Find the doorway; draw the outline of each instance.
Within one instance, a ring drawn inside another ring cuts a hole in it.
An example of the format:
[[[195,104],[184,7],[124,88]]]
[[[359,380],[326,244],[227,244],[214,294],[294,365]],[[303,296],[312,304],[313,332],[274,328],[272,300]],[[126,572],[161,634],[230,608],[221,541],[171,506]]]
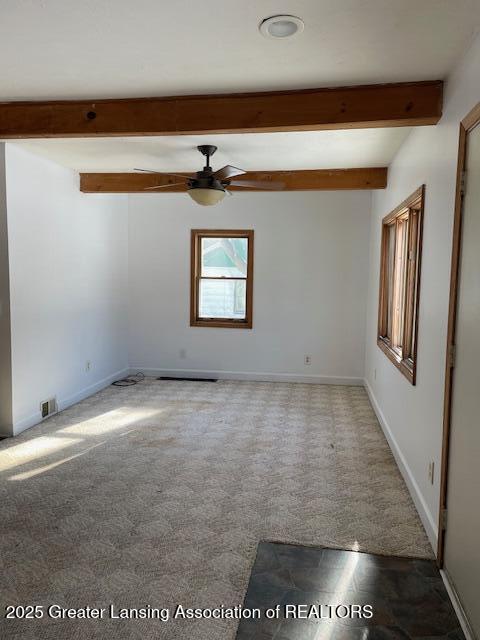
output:
[[[474,637],[480,638],[480,610],[477,605],[480,594],[480,509],[479,505],[480,469],[478,458],[480,451],[480,378],[478,370],[480,361],[480,104],[461,122],[452,262],[446,374],[444,429],[438,558],[452,588],[471,625]]]

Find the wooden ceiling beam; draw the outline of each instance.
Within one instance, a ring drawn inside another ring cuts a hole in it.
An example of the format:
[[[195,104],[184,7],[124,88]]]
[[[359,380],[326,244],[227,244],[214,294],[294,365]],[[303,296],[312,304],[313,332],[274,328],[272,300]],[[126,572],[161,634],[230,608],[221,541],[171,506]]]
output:
[[[358,128],[429,125],[436,124],[441,117],[443,85],[441,81],[420,82],[254,93],[148,98],[35,102],[0,102],[0,139],[47,138],[53,137],[146,136],[227,133],[324,130]]]
[[[387,168],[354,168],[352,169],[315,170],[279,171],[264,171],[248,172],[237,179],[266,181],[280,181],[285,185],[281,191],[335,190],[382,189],[387,186]],[[159,193],[186,192],[186,184],[176,185],[157,190],[145,190],[151,187],[177,183],[179,179],[167,174],[129,173],[80,173],[80,190],[85,193]],[[265,191],[260,189],[231,186],[230,191]]]

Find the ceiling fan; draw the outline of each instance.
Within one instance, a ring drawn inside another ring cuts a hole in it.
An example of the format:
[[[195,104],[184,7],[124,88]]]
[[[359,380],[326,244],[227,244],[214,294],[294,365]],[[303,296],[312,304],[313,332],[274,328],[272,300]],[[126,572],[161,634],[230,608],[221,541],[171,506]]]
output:
[[[207,160],[203,170],[196,172],[195,177],[169,172],[160,172],[144,169],[134,169],[140,171],[157,174],[174,176],[185,179],[188,193],[197,204],[209,206],[219,203],[227,193],[233,194],[228,190],[228,186],[247,187],[258,189],[280,189],[284,186],[282,182],[241,180],[231,179],[246,173],[246,171],[228,164],[214,172],[210,164],[210,159],[217,149],[215,145],[201,145],[196,147]],[[173,184],[166,184],[147,188],[144,190],[155,190],[180,185],[184,182],[178,182]]]

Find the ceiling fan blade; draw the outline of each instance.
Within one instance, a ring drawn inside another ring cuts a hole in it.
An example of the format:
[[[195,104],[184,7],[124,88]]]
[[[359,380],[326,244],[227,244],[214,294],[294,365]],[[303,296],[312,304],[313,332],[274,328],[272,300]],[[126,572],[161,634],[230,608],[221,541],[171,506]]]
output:
[[[226,180],[232,177],[239,175],[245,174],[246,171],[231,165],[227,165],[213,173],[213,177],[221,181]]]
[[[192,179],[192,177],[190,176],[185,175],[176,173],[168,172],[162,172],[151,170],[146,169],[134,168],[134,171],[137,171],[150,173],[162,175],[170,175],[172,176],[179,177],[187,179]]]
[[[283,189],[285,185],[281,182],[269,181],[262,181],[240,180],[232,180],[229,182],[229,186],[247,187],[260,189],[264,189],[279,190]]]
[[[155,190],[169,187],[173,187],[181,185],[184,185],[183,181],[182,183],[178,182],[180,183],[172,183],[150,187],[147,187],[143,189],[146,190]]]

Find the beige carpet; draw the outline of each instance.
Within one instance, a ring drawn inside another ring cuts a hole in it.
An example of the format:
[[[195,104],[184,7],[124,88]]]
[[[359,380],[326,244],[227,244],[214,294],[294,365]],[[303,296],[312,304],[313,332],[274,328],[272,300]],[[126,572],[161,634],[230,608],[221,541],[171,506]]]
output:
[[[114,607],[173,607],[177,604],[199,607],[242,604],[258,541],[266,540],[357,549],[386,554],[431,557],[431,548],[363,388],[275,383],[231,382],[162,382],[151,379],[130,388],[110,387],[14,439],[0,441],[0,565],[2,605],[13,604]],[[11,639],[161,639],[226,640],[235,638],[237,621],[55,620],[45,618],[33,621],[0,620],[0,637]]]

